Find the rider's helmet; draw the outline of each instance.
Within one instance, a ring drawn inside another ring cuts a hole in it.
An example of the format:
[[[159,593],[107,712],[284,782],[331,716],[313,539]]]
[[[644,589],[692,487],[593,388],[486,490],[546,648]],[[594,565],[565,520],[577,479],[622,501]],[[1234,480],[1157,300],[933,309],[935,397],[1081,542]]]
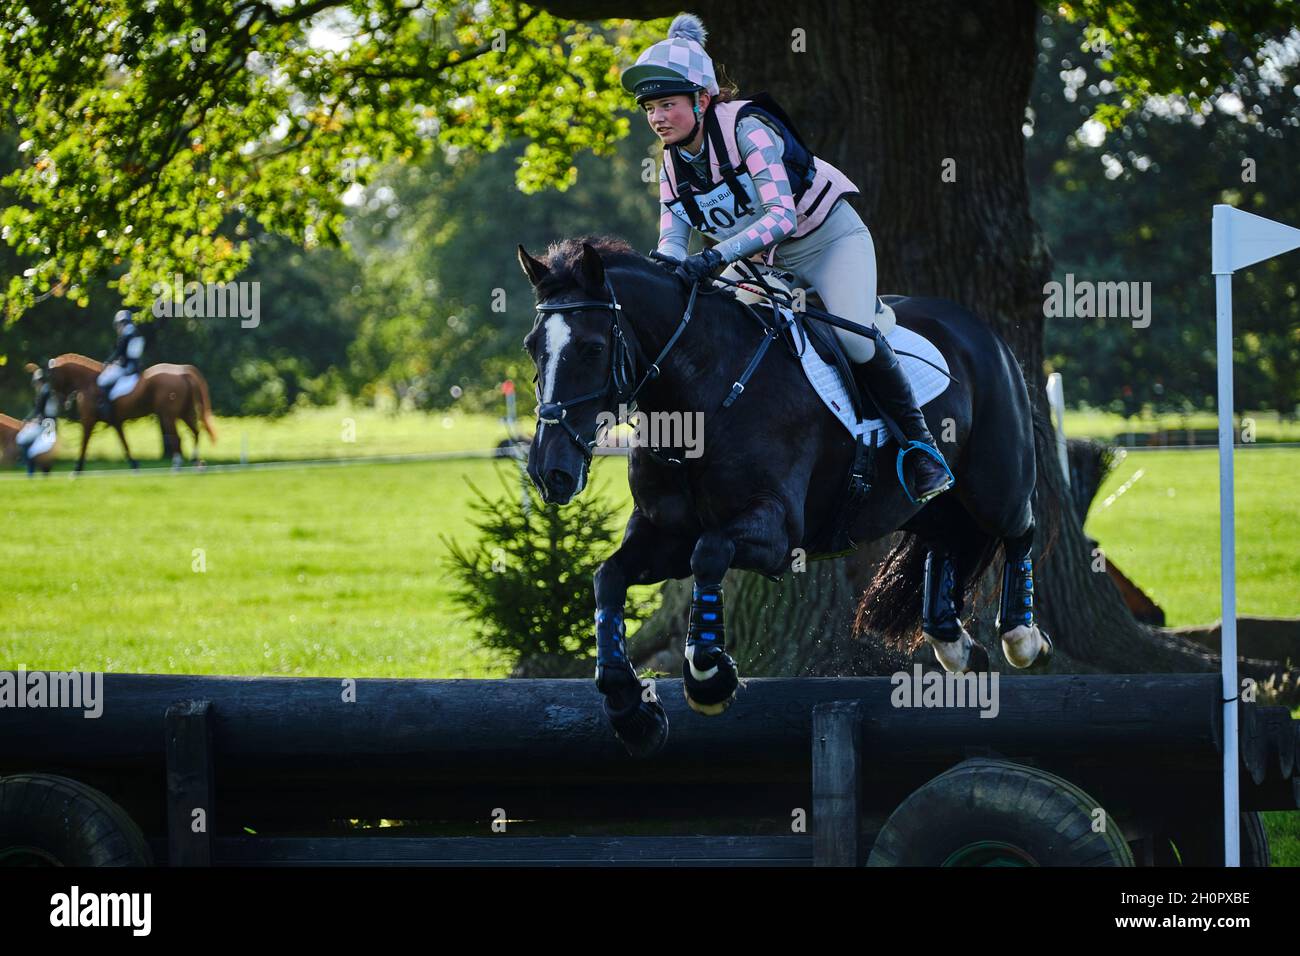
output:
[[[115,331],[120,334],[127,330],[132,324],[132,311],[129,309],[121,309],[114,315],[113,324]]]
[[[719,93],[713,62],[703,48],[707,34],[699,18],[691,14],[680,14],[670,25],[666,39],[652,45],[641,54],[635,65],[624,71],[621,77],[622,86],[635,96],[639,105],[650,99],[679,94],[693,95],[696,122],[691,131],[681,142],[689,142],[695,135],[699,122],[699,94],[703,91],[715,96]]]

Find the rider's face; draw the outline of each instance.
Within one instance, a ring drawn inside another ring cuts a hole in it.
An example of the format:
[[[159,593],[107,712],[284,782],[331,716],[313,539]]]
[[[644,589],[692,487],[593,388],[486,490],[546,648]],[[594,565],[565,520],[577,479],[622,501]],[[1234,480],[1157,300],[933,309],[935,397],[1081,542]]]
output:
[[[645,101],[643,107],[648,123],[662,142],[676,143],[691,131],[695,121],[692,97],[681,94]],[[706,107],[708,102],[708,94],[700,94],[700,107],[702,112]]]

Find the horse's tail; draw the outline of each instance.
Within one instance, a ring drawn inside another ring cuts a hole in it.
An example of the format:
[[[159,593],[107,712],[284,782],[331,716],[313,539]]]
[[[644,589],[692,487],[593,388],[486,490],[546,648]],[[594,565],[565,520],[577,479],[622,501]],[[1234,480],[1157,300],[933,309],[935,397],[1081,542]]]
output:
[[[859,605],[854,624],[854,634],[870,633],[879,636],[887,645],[910,653],[920,641],[924,571],[927,547],[917,535],[906,533],[881,562]],[[955,567],[956,591],[963,596],[964,609],[969,612],[969,599],[996,555],[1001,540],[982,531],[969,518],[957,534],[952,534],[948,541]],[[961,519],[955,512],[953,519],[959,523]]]
[[[187,364],[184,368],[186,376],[194,386],[197,392],[197,403],[203,427],[214,444],[218,441],[213,419],[207,384],[204,378],[197,368]]]

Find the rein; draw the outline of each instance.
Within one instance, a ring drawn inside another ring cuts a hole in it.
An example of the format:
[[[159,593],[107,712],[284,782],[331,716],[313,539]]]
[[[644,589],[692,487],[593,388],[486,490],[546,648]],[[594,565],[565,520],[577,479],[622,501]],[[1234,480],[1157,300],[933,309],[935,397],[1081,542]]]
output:
[[[613,351],[609,376],[601,388],[565,401],[542,403],[538,395],[538,430],[544,424],[561,426],[590,465],[599,436],[584,440],[567,420],[567,411],[576,405],[599,398],[605,400],[604,404],[625,405],[631,412],[636,410],[636,398],[648,383],[659,377],[662,364],[690,323],[701,287],[699,281],[692,284],[686,308],[682,318],[667,342],[634,387],[632,383],[636,372],[633,354],[646,355],[632,329],[625,335],[619,318],[623,311],[607,275],[604,283],[609,300],[585,300],[563,303],[539,302],[536,307],[538,322],[545,314],[598,309],[609,311],[611,316],[611,339]],[[764,327],[764,336],[755,353],[723,402],[719,413],[730,407],[743,392],[748,381],[757,368],[772,342],[784,326],[767,324],[751,310],[747,309]],[[672,467],[684,467],[685,460],[666,457],[655,448],[648,448],[649,453],[662,464]],[[634,348],[630,350],[627,343],[630,337]]]

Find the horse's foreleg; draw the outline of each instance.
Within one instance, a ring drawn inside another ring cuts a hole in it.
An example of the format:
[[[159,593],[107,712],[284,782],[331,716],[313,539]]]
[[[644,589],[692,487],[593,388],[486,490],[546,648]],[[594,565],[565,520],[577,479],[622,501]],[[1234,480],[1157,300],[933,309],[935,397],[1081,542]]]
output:
[[[113,426],[118,435],[124,451],[127,461],[132,469],[139,469],[139,464],[132,457],[129,447],[125,438],[123,427],[121,421],[114,419]]]
[[[690,572],[691,541],[667,534],[653,525],[638,508],[629,521],[621,546],[595,572],[597,660],[595,679],[597,687],[604,697],[604,710],[616,735],[633,756],[646,757],[658,752],[667,738],[668,722],[663,708],[651,690],[642,685],[628,656],[624,617],[627,589],[631,584],[651,584],[671,578],[685,578]]]
[[[82,431],[80,452],[78,460],[73,473],[80,473],[84,468],[85,461],[87,454],[88,444],[96,422],[93,418],[88,421],[84,417],[82,420]]]
[[[997,628],[1002,640],[1003,650],[1008,662],[1018,668],[1026,668],[1036,663],[1046,663],[1051,657],[1053,646],[1046,632],[1039,628],[1035,621],[1033,567],[1031,556],[1034,528],[1032,523],[1024,533],[1016,537],[1003,539],[1006,560],[1004,568]]]
[[[987,651],[969,635],[961,622],[963,596],[956,582],[955,564],[952,555],[944,549],[932,546],[926,556],[923,582],[922,631],[924,639],[933,648],[937,661],[949,672],[960,673],[989,670],[990,665]]]
[[[725,651],[723,579],[728,568],[734,566],[757,569],[770,573],[780,568],[788,557],[789,533],[785,525],[785,508],[774,499],[764,499],[725,529],[706,531],[697,542],[691,557],[691,568],[695,578],[686,645],[683,688],[689,705],[699,713],[710,716],[722,713],[734,699],[738,683],[736,663]]]

